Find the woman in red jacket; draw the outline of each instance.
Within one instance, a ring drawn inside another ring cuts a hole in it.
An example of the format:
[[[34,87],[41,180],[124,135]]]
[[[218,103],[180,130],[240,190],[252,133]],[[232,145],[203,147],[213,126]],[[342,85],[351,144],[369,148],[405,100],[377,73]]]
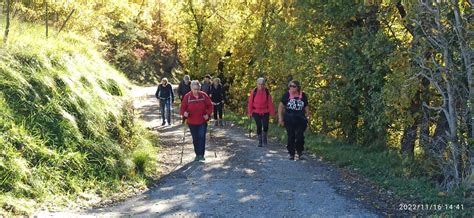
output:
[[[275,116],[275,112],[271,94],[267,88],[265,88],[265,82],[264,78],[257,78],[257,86],[251,93],[248,99],[248,118],[253,117],[256,123],[257,128],[258,142],[258,147],[262,147],[262,145],[267,145],[267,134],[268,130],[269,116]],[[263,129],[263,135],[262,132],[262,127]]]
[[[187,121],[192,137],[193,141],[194,149],[196,156],[195,161],[204,161],[205,145],[205,141],[207,129],[207,122],[209,118],[213,111],[213,107],[210,99],[208,95],[204,92],[200,91],[201,86],[198,80],[192,80],[191,83],[191,91],[184,95],[180,109],[180,113]]]

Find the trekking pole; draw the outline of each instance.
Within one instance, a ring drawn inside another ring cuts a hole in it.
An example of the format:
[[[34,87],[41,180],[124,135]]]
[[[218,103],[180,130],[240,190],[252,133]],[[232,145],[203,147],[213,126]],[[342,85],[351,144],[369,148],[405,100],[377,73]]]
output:
[[[210,143],[212,144],[213,143],[213,139],[212,134],[213,128],[211,124],[209,128]],[[215,158],[217,158],[217,154],[215,149],[214,152]]]
[[[170,124],[173,124],[174,119],[173,118],[174,115],[173,110],[173,103],[170,98],[170,109],[169,113],[170,117]]]
[[[222,104],[222,118],[221,116],[222,123],[225,123],[223,119],[224,119],[225,115],[225,113],[224,106],[226,105]],[[223,126],[225,126],[224,124]]]
[[[252,127],[251,122],[251,118],[249,118],[249,138],[251,138]]]
[[[181,165],[183,161],[184,149],[185,144],[186,128],[186,120],[183,116],[182,125],[183,123],[183,132],[182,145],[181,154],[180,161],[180,165]]]

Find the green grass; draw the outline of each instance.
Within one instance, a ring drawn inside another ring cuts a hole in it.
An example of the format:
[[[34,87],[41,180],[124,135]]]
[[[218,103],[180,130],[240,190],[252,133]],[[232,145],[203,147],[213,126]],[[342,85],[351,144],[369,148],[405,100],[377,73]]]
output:
[[[429,163],[421,158],[417,158],[414,160],[404,159],[397,150],[383,149],[373,149],[358,145],[350,145],[335,139],[313,133],[307,130],[305,133],[305,147],[308,151],[316,154],[323,158],[323,160],[336,164],[340,167],[346,168],[373,181],[380,187],[394,192],[396,196],[404,201],[399,203],[424,204],[431,204],[452,205],[463,204],[465,210],[444,210],[436,211],[436,214],[463,216],[470,216],[474,215],[471,210],[473,206],[469,199],[464,197],[464,188],[455,189],[450,193],[445,193],[430,179],[427,171]],[[271,123],[269,130],[269,136],[278,139],[281,143],[286,144],[286,133],[285,129]],[[226,112],[226,119],[230,120],[247,129],[250,127],[248,118],[234,113]],[[252,133],[255,134],[255,122],[251,122]],[[392,205],[394,208],[398,205]]]
[[[53,209],[78,204],[83,206],[111,196],[117,192],[126,192],[128,186],[136,187],[145,185],[149,177],[154,175],[156,171],[155,147],[150,134],[138,123],[126,93],[132,86],[123,74],[111,67],[104,59],[93,43],[73,33],[63,33],[60,37],[53,36],[45,40],[42,26],[13,21],[8,42],[0,46],[0,214],[28,214],[39,208],[48,208]],[[95,196],[81,202],[82,196]],[[3,30],[0,43],[3,43]],[[1,23],[0,30],[4,28]]]

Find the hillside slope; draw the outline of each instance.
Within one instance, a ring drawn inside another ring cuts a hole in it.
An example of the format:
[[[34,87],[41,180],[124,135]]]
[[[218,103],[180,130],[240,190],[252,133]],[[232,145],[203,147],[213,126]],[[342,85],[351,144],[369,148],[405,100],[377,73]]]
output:
[[[115,192],[121,192],[128,187],[145,185],[147,177],[153,175],[156,166],[153,154],[155,150],[148,134],[135,119],[131,103],[127,99],[127,92],[132,86],[123,74],[112,68],[102,57],[92,42],[73,34],[64,34],[46,39],[40,26],[15,22],[7,44],[0,46],[0,213],[29,213],[34,208],[43,207],[54,208],[58,206],[84,205],[95,203]]]

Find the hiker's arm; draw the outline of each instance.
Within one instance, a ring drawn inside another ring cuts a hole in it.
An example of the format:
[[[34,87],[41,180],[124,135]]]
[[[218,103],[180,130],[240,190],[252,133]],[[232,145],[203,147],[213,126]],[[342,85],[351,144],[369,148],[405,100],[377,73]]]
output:
[[[279,103],[278,112],[278,121],[280,126],[283,126],[284,125],[283,118],[283,113],[285,109],[283,103],[281,102]]]
[[[274,117],[275,115],[275,111],[273,103],[273,100],[271,95],[269,95],[268,98],[269,98],[267,102],[268,105],[266,106],[270,109],[269,110],[270,115]]]
[[[160,90],[160,86],[158,86],[157,90],[156,91],[155,96],[158,100],[159,98]]]
[[[214,108],[212,104],[211,100],[206,94],[205,96],[206,111],[206,115],[208,115],[208,119],[212,114],[213,112],[213,108]]]
[[[305,107],[304,110],[305,111],[305,115],[308,119],[309,120],[310,115],[309,110],[309,106],[308,99],[305,93],[303,94],[305,95],[303,100],[304,100]]]
[[[310,115],[309,110],[309,106],[306,106],[305,109],[305,115],[309,120]]]
[[[187,107],[187,99],[183,99],[183,101],[181,103],[180,111],[180,115],[184,117],[184,113]]]
[[[250,116],[251,118],[252,114],[253,98],[252,99],[253,94],[252,90],[248,98],[248,110],[247,114],[249,118]]]
[[[172,86],[170,84],[170,88],[169,86],[171,94],[171,103],[175,102],[174,101],[174,96],[175,98]]]

